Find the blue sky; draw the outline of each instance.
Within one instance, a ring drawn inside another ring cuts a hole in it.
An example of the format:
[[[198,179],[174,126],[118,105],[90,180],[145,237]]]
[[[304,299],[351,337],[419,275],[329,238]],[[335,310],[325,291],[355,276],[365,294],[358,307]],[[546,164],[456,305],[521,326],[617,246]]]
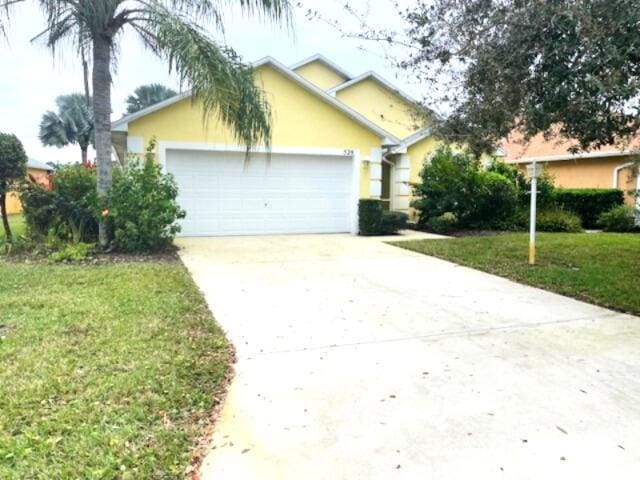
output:
[[[0,76],[0,131],[15,133],[23,142],[29,156],[42,161],[66,162],[79,160],[79,151],[74,147],[60,149],[42,146],[37,137],[39,120],[45,111],[53,108],[56,95],[82,91],[82,75],[79,62],[71,50],[64,47],[54,54],[44,46],[30,41],[42,28],[45,22],[34,1],[30,0],[15,11],[7,33],[8,40],[0,39],[0,63],[3,67]],[[342,37],[336,29],[319,20],[308,21],[304,13],[308,8],[317,9],[326,19],[339,19],[346,28],[353,31],[358,28],[357,22],[343,11],[344,0],[308,0],[295,7],[292,29],[265,24],[232,11],[226,16],[224,40],[249,62],[270,55],[288,65],[316,53],[322,53],[354,75],[370,70],[376,71],[417,98],[422,98],[421,86],[406,81],[402,72],[396,71],[384,57],[381,44],[368,44]],[[128,32],[121,38],[120,52],[112,90],[113,119],[123,115],[125,97],[141,84],[158,82],[179,89],[177,77],[168,74],[166,63],[158,59],[140,43],[135,34]],[[372,26],[401,27],[401,22],[391,3],[385,0],[355,0],[350,3],[367,14],[368,21]],[[217,39],[224,39],[220,33],[211,32]]]

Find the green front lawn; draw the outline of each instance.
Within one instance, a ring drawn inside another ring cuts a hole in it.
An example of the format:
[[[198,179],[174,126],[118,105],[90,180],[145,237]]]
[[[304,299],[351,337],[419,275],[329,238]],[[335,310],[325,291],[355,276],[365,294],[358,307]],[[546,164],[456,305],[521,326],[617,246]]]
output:
[[[26,227],[25,223],[24,218],[21,214],[14,214],[8,216],[9,223],[12,233],[15,237],[20,236],[24,236],[26,232]],[[4,229],[0,221],[0,244],[4,243],[6,238]]]
[[[527,264],[528,246],[528,234],[510,234],[494,236],[457,238],[453,239],[397,242],[397,246],[454,262],[600,305],[640,315],[640,235],[604,233],[598,234],[557,234],[548,233],[537,235],[537,266],[531,267]]]
[[[133,262],[88,266],[0,263],[0,479],[92,479],[115,478],[156,479],[183,478],[197,439],[208,425],[212,407],[224,388],[231,356],[230,348],[222,332],[216,325],[201,295],[181,263],[175,259],[154,262]]]

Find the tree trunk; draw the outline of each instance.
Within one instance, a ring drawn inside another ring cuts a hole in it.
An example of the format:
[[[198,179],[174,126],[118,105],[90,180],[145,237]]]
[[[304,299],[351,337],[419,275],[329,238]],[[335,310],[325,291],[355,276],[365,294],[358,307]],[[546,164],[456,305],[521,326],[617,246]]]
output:
[[[111,186],[112,180],[112,165],[111,158],[112,148],[110,119],[111,107],[111,78],[110,71],[112,40],[107,37],[98,35],[93,38],[93,106],[97,175],[97,192],[99,198],[104,198]],[[103,249],[107,247],[109,242],[106,219],[102,218],[99,224],[99,244]]]
[[[91,100],[89,85],[88,63],[86,57],[84,46],[83,44],[80,48],[83,73],[84,86],[85,96],[87,106],[90,106]]]
[[[81,147],[81,164],[84,166],[86,166],[88,161],[88,157],[87,159],[88,153],[88,148],[86,147]]]
[[[8,219],[6,208],[6,193],[0,193],[0,210],[2,218],[2,221],[6,237],[8,243],[12,243],[13,238]]]

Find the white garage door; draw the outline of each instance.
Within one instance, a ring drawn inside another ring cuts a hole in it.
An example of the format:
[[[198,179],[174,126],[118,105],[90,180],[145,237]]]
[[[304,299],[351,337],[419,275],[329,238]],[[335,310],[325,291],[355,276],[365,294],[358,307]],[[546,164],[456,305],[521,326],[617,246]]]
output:
[[[245,163],[244,153],[177,150],[167,150],[166,155],[166,168],[176,179],[179,189],[178,201],[188,214],[182,222],[181,236],[199,236],[350,232],[352,228],[354,202],[352,196],[352,158],[345,156],[330,156],[287,154],[272,154],[270,160],[263,154],[252,154],[250,161]]]

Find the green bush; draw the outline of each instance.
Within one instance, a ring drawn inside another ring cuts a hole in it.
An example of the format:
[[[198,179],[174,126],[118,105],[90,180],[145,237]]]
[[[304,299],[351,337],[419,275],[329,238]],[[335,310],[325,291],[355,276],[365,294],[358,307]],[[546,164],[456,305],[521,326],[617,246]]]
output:
[[[113,230],[113,245],[117,250],[129,252],[154,252],[168,246],[180,229],[177,220],[185,217],[185,213],[179,206],[176,199],[178,193],[177,186],[172,176],[163,173],[158,165],[149,160],[139,162],[131,162],[125,171],[114,171],[113,185],[108,195],[106,212],[104,212],[110,223]]]
[[[53,185],[50,190],[35,184],[27,184],[22,190],[20,196],[23,206],[23,211],[30,236],[44,236],[52,233],[61,240],[75,242],[91,242],[96,240],[98,223],[97,219],[98,201],[96,190],[96,174],[94,170],[81,165],[67,165],[57,169],[54,175]]]
[[[600,189],[596,188],[574,189],[563,189],[559,188],[555,190],[554,196],[557,204],[561,208],[572,211],[579,215],[585,228],[593,228],[597,227],[597,221],[599,216],[617,206],[623,205],[624,201],[624,193],[618,189]]]
[[[359,234],[364,236],[369,235],[377,235],[380,231],[380,224],[382,217],[383,210],[381,201],[374,199],[360,199],[358,207],[359,223]]]
[[[408,216],[406,213],[394,211],[383,211],[382,216],[380,223],[380,234],[396,234],[400,230],[407,228],[408,222]]]
[[[455,152],[448,146],[441,146],[426,161],[420,173],[420,182],[413,185],[413,191],[414,199],[411,206],[418,211],[418,226],[426,226],[431,218],[437,217],[447,212],[454,213],[462,225],[467,224],[475,209],[477,185],[480,165],[476,158],[464,152]]]
[[[499,173],[510,180],[516,186],[518,200],[517,205],[519,209],[525,209],[529,207],[530,203],[531,181],[523,170],[519,168],[515,165],[507,164],[500,160],[494,158],[487,169],[487,171]],[[555,190],[552,177],[544,170],[542,174],[537,181],[537,193],[536,198],[537,204],[540,209],[553,209],[555,206],[554,189]]]
[[[516,187],[513,182],[506,177],[496,172],[488,171],[481,171],[478,176],[478,187],[476,191],[476,200],[475,209],[472,216],[468,219],[468,223],[472,226],[480,228],[495,228],[502,229],[507,228],[511,223],[517,207],[517,192]]]
[[[20,198],[23,209],[22,213],[24,217],[28,235],[31,237],[39,237],[46,236],[56,223],[54,200],[54,193],[40,185],[35,183],[26,183],[21,189],[20,194]]]
[[[80,242],[78,243],[64,245],[61,249],[51,254],[50,257],[54,262],[62,262],[66,261],[77,262],[85,260],[94,248],[93,244]]]
[[[615,207],[599,215],[597,222],[597,226],[608,232],[628,232],[636,230],[635,219],[636,210],[632,207],[623,205]]]
[[[457,227],[457,217],[451,212],[446,212],[438,217],[434,217],[428,220],[427,225],[429,230],[439,234],[449,234],[453,232]]]
[[[405,213],[390,211],[383,211],[382,201],[375,199],[360,199],[358,207],[359,221],[359,234],[364,236],[394,234],[407,226],[408,221],[408,217]]]
[[[536,230],[543,232],[564,232],[573,233],[582,232],[581,218],[573,212],[557,209],[554,210],[546,210],[538,211],[536,217]]]
[[[418,211],[418,225],[428,227],[430,220],[449,212],[454,214],[460,227],[483,228],[504,228],[512,223],[512,218],[517,208],[518,194],[516,179],[519,173],[511,167],[496,163],[491,169],[483,170],[477,158],[470,153],[453,151],[450,146],[443,146],[434,152],[425,164],[420,174],[421,181],[413,186],[414,200],[411,205]]]

